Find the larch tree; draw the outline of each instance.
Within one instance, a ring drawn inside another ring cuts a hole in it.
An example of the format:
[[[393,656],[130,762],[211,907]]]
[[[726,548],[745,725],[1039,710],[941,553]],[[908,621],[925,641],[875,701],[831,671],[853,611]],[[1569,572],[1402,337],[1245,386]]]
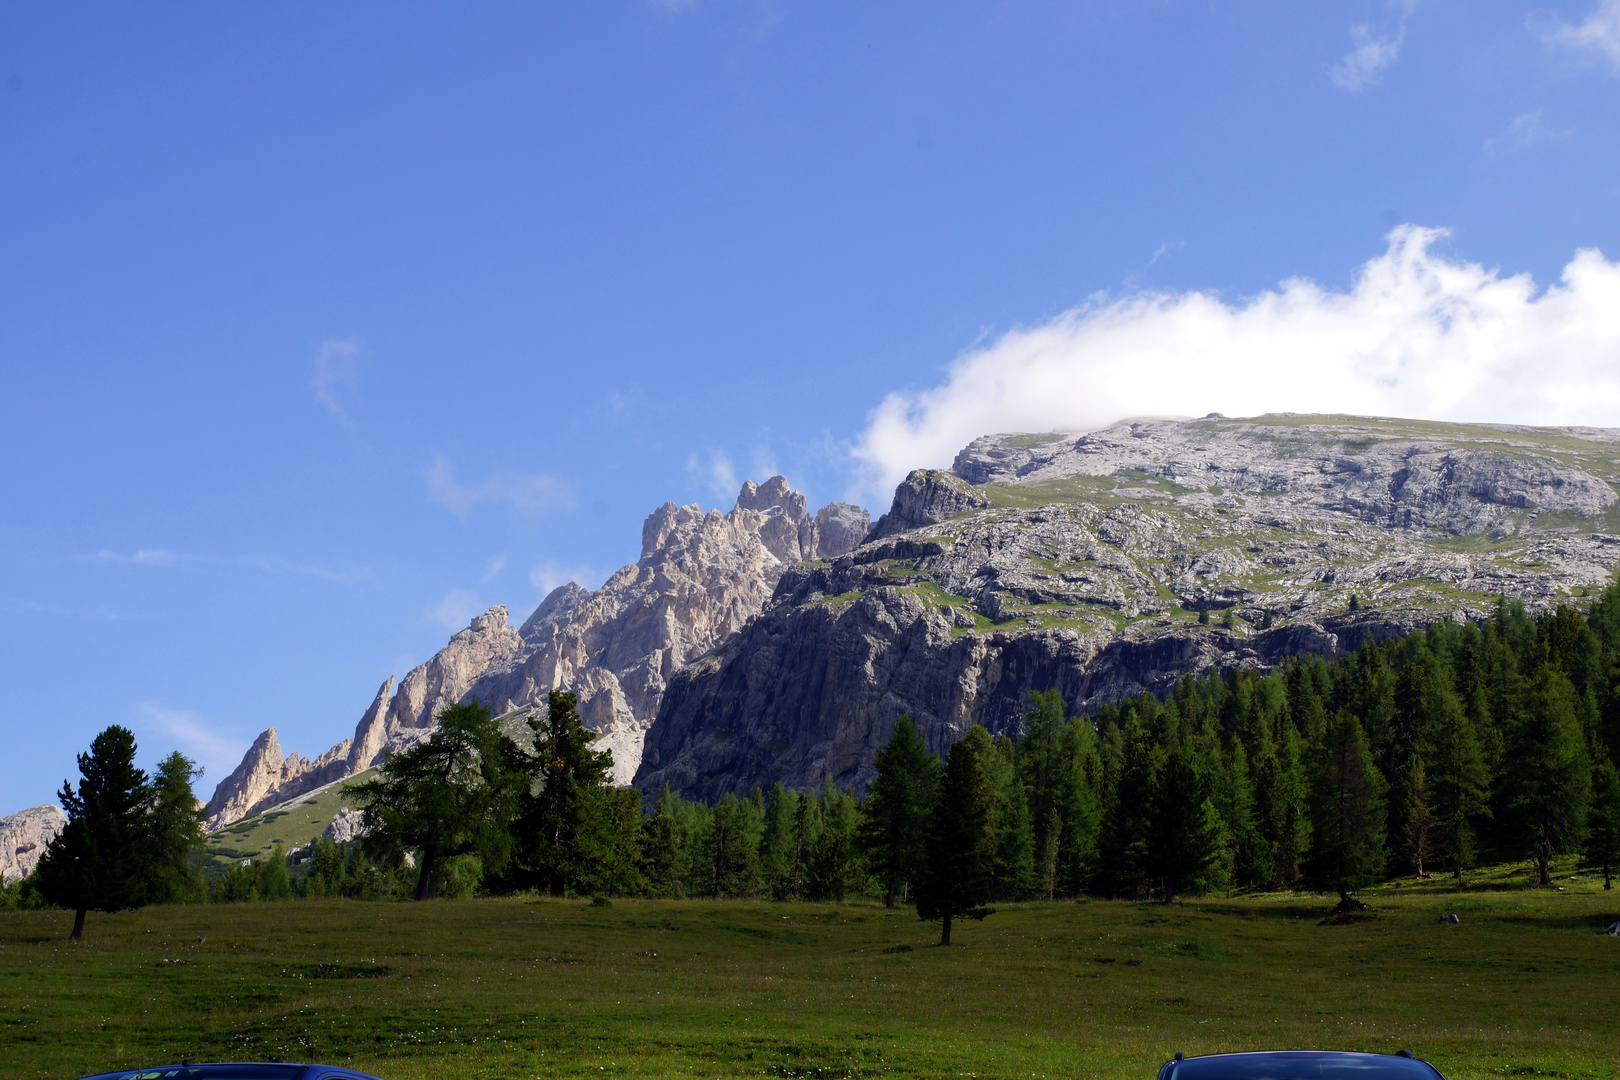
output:
[[[965,738],[953,745],[947,757],[928,839],[926,869],[916,891],[916,909],[920,919],[942,921],[941,946],[950,945],[953,920],[963,917],[981,920],[993,912],[986,905],[992,892],[995,847],[989,824],[992,795],[973,739]]]
[[[1346,902],[1350,891],[1382,874],[1385,862],[1385,783],[1374,763],[1361,722],[1347,711],[1341,711],[1328,727],[1312,785],[1310,805],[1313,830],[1311,849],[1304,867],[1304,880],[1313,888],[1338,891]]]
[[[885,906],[892,909],[902,892],[919,879],[925,862],[928,824],[937,789],[940,767],[937,757],[929,751],[908,715],[900,716],[888,741],[875,755],[875,774],[862,809],[858,837],[871,871],[883,882]]]
[[[515,814],[524,776],[512,766],[520,754],[481,704],[469,703],[449,706],[440,713],[437,727],[426,741],[389,758],[379,769],[379,777],[351,788],[362,805],[362,816],[367,832],[363,847],[377,855],[397,858],[414,848],[419,863],[414,898],[425,901],[432,893],[433,875],[445,858],[477,853],[489,873],[504,865],[511,849],[510,824]]]

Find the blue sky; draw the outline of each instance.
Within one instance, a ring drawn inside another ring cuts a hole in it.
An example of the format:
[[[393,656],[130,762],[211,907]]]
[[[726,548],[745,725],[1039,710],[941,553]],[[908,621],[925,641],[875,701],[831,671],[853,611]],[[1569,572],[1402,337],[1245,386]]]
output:
[[[893,478],[990,428],[1082,427],[1129,413],[1353,406],[1451,417],[1619,423],[1620,139],[1620,2],[922,4],[605,0],[559,5],[4,5],[0,10],[0,669],[0,813],[47,800],[96,731],[114,721],[135,728],[148,761],[177,746],[206,763],[205,795],[260,729],[278,726],[284,748],[314,755],[349,732],[381,680],[427,658],[475,610],[499,601],[521,620],[550,585],[574,576],[590,587],[637,554],[640,520],[663,500],[729,507],[741,479],[782,471],[817,504],[851,493],[880,511]]]

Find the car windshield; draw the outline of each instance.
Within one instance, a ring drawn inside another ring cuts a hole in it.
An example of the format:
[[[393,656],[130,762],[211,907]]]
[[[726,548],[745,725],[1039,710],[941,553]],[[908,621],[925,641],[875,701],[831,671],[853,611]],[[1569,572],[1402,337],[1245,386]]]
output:
[[[1350,1053],[1277,1052],[1267,1053],[1213,1055],[1173,1062],[1162,1080],[1437,1080],[1438,1073],[1425,1063],[1415,1059],[1380,1055]]]
[[[300,1064],[221,1063],[215,1064],[180,1065],[145,1067],[140,1069],[101,1074],[84,1080],[296,1080],[307,1068]]]

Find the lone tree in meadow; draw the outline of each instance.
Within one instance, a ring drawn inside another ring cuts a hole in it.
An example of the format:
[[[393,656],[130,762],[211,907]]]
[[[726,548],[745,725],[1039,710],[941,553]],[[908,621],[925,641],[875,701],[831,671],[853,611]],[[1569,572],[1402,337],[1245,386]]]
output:
[[[995,844],[988,825],[992,795],[972,739],[965,738],[952,746],[946,761],[926,847],[925,871],[916,891],[917,913],[923,920],[942,920],[941,946],[949,946],[953,918],[968,917],[981,920],[993,912],[985,904],[992,894]]]
[[[890,739],[876,754],[876,774],[862,810],[858,838],[868,857],[868,866],[884,883],[885,906],[892,909],[901,890],[921,878],[927,854],[928,825],[940,773],[939,760],[929,752],[909,715],[899,717]]]
[[[392,757],[381,766],[379,777],[351,789],[363,805],[362,816],[367,831],[364,846],[374,854],[395,857],[412,848],[418,852],[419,866],[414,899],[425,900],[431,895],[434,872],[446,858],[469,854],[481,855],[487,873],[505,864],[512,846],[509,829],[524,776],[511,766],[520,753],[481,704],[469,703],[449,706],[439,714],[437,730],[424,742]]]
[[[153,865],[147,809],[153,793],[145,772],[135,767],[136,741],[131,730],[114,724],[96,736],[88,753],[77,755],[81,778],[76,789],[66,780],[58,796],[69,820],[41,858],[32,875],[45,901],[76,912],[70,940],[80,942],[89,909],[110,913],[142,906],[149,901]]]

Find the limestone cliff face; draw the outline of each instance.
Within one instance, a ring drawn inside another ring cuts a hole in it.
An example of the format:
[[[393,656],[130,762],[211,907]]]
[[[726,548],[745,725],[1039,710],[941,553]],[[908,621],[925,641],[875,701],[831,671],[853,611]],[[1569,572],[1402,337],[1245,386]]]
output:
[[[386,680],[350,738],[313,761],[283,755],[273,728],[260,736],[237,769],[218,786],[207,809],[210,830],[363,770],[426,737],[445,705],[476,700],[498,714],[543,704],[551,689],[570,689],[580,696],[582,717],[614,754],[616,779],[627,784],[640,765],[642,741],[670,677],[681,665],[713,648],[761,611],[785,570],[805,560],[835,558],[855,548],[869,529],[866,510],[835,502],[810,515],[804,497],[778,475],[762,484],[745,483],[730,513],[666,503],[646,518],[641,556],[593,592],[570,582],[549,594],[519,630],[509,626],[507,608],[495,606],[453,637],[443,650],[405,676],[396,689]]]
[[[833,557],[849,551],[865,532],[868,514],[859,508],[837,502],[810,516],[803,496],[778,476],[761,485],[746,483],[729,514],[666,503],[645,520],[640,560],[619,570],[594,594],[567,585],[549,596],[523,630],[527,650],[492,668],[474,687],[471,695],[500,713],[541,702],[552,688],[572,689],[579,694],[584,723],[605,735],[602,745],[613,751],[615,779],[627,784],[639,768],[643,738],[672,674],[689,660],[708,651],[760,612],[786,568],[806,560]]]
[[[61,832],[67,821],[65,812],[54,803],[22,810],[0,819],[0,885],[8,886],[31,873],[48,845]]]
[[[1263,667],[1300,653],[1340,654],[1370,635],[1394,634],[1435,621],[1484,616],[1502,594],[1540,609],[1603,588],[1620,562],[1620,430],[1504,428],[1329,417],[1270,417],[1244,421],[1212,417],[1199,421],[1137,421],[1082,436],[993,436],[977,440],[958,456],[952,472],[913,472],[863,546],[845,556],[786,570],[767,609],[743,631],[671,678],[646,741],[636,785],[650,792],[665,784],[703,799],[780,780],[804,789],[826,777],[860,786],[899,713],[908,712],[939,751],[977,722],[996,732],[1016,730],[1029,691],[1057,688],[1079,709],[1147,691],[1164,692],[1180,675],[1236,666]]]

